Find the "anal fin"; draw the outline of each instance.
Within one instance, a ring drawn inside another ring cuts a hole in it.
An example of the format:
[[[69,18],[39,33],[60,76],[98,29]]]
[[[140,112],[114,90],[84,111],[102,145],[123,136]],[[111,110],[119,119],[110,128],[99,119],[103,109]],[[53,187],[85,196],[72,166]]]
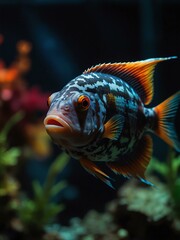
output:
[[[112,179],[105,173],[101,170],[99,166],[96,165],[96,164],[89,160],[85,158],[82,158],[80,161],[80,163],[84,169],[94,176],[98,178],[104,182],[105,183],[112,188],[114,188],[111,183],[111,180],[114,180]]]
[[[132,153],[128,155],[124,155],[120,161],[115,162],[111,162],[107,164],[108,167],[117,174],[121,174],[126,177],[134,177],[139,179],[143,182],[149,185],[154,186],[154,185],[145,179],[145,171],[148,165],[151,158],[152,152],[152,139],[149,135],[145,135],[140,141],[137,147],[136,148]]]

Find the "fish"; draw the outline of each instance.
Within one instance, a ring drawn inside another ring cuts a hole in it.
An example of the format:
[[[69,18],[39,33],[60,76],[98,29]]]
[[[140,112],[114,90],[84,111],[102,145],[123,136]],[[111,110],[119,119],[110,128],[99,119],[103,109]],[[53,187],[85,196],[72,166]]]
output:
[[[145,172],[152,156],[153,144],[151,133],[155,134],[180,153],[180,143],[176,132],[174,123],[180,100],[180,90],[161,103],[154,107],[146,107],[151,103],[154,93],[153,84],[154,72],[156,65],[160,62],[176,58],[176,56],[171,57],[157,58],[151,58],[144,60],[131,62],[107,63],[99,64],[87,69],[80,75],[73,79],[59,91],[51,94],[48,100],[49,109],[44,120],[44,124],[47,132],[55,143],[69,154],[72,158],[77,159],[85,170],[108,185],[113,188],[113,179],[108,172],[110,168],[112,174],[122,175],[127,178],[135,178],[146,184],[153,186],[153,184],[146,179]]]

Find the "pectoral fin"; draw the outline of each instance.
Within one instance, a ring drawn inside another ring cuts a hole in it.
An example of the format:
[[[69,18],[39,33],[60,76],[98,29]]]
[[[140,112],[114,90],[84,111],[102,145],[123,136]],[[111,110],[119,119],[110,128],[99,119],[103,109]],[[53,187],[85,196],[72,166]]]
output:
[[[104,138],[108,138],[112,140],[117,140],[119,137],[122,131],[124,122],[124,117],[120,115],[116,115],[114,116],[107,122],[106,123],[104,126],[104,132],[102,137]]]
[[[105,173],[100,169],[100,167],[95,164],[91,161],[85,158],[84,158],[80,160],[80,163],[84,169],[94,176],[98,178],[108,185],[109,186],[113,188],[114,188],[111,183],[111,181],[112,179]]]
[[[151,158],[152,150],[152,140],[150,136],[146,135],[140,140],[139,144],[135,150],[129,155],[122,157],[121,161],[117,162],[111,162],[107,164],[109,168],[117,174],[121,174],[126,177],[134,177],[139,179],[143,182],[149,185],[154,186],[154,185],[145,179],[145,171],[148,165]]]

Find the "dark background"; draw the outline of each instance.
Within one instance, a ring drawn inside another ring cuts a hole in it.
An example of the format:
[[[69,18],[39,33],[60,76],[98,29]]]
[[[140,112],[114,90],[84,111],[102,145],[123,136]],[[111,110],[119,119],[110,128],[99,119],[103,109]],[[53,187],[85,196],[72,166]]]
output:
[[[0,49],[0,58],[4,59],[8,66],[14,58],[16,42],[23,39],[32,42],[33,48],[31,55],[32,63],[32,68],[27,77],[29,85],[38,85],[45,91],[53,92],[59,90],[69,81],[81,73],[86,69],[92,65],[105,62],[133,61],[153,57],[180,56],[180,1],[176,0],[113,0],[109,1],[81,0],[66,0],[62,1],[54,0],[27,0],[21,1],[5,0],[0,2],[0,32],[4,37],[4,42]],[[116,192],[106,186],[94,178],[90,176],[81,168],[77,162],[72,160],[65,175],[69,180],[70,190],[65,195],[67,209],[61,216],[61,220],[70,217],[84,214],[89,208],[103,209],[105,203],[116,196]],[[156,70],[154,83],[155,93],[151,106],[156,105],[178,90],[180,85],[179,75],[180,63],[179,59],[165,62],[159,64]],[[44,163],[32,163],[27,168],[28,175],[32,178],[39,178],[39,169],[41,169],[41,174],[46,173],[48,164]],[[167,150],[167,146],[161,141],[154,138],[154,155],[163,160]]]

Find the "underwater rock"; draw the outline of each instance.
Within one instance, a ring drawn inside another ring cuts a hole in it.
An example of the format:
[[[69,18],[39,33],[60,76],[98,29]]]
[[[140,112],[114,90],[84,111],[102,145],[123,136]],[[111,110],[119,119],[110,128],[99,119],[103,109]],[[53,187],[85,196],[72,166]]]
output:
[[[50,233],[56,231],[62,240],[136,240],[134,239],[143,240],[151,240],[168,239],[175,240],[180,239],[180,221],[174,213],[174,207],[171,195],[166,184],[162,183],[157,179],[153,178],[153,183],[158,187],[147,187],[134,180],[127,181],[119,190],[117,194],[117,198],[106,204],[105,208],[103,212],[99,212],[95,210],[91,210],[81,219],[77,217],[70,219],[69,226],[51,225],[45,230]]]
[[[56,231],[63,240],[128,240],[128,234],[127,230],[124,229],[119,227],[113,220],[113,216],[110,215],[112,214],[106,213],[100,213],[94,210],[90,210],[83,219],[78,218],[76,217],[71,219],[70,222],[70,226],[61,226],[57,224],[52,225],[47,227],[46,230],[48,233]]]

